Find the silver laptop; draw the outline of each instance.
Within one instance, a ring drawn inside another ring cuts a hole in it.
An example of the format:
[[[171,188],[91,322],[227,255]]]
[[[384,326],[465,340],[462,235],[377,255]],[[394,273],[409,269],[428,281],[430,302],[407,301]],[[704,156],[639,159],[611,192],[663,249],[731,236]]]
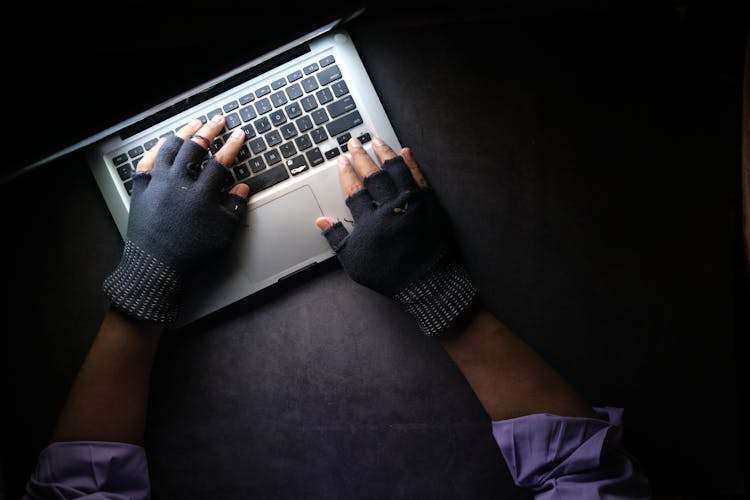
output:
[[[313,222],[320,216],[333,216],[350,226],[351,216],[345,204],[336,166],[338,155],[346,153],[346,141],[357,136],[371,153],[370,140],[378,135],[395,149],[400,148],[399,142],[350,36],[335,21],[122,123],[87,146],[86,159],[122,237],[126,234],[133,172],[140,158],[162,135],[171,134],[196,116],[205,122],[218,112],[226,117],[225,136],[238,127],[246,131],[246,143],[231,170],[236,182],[247,182],[251,191],[246,222],[224,258],[205,263],[186,286],[185,304],[176,326],[183,326],[335,255]],[[212,147],[218,149],[222,143],[221,134]]]

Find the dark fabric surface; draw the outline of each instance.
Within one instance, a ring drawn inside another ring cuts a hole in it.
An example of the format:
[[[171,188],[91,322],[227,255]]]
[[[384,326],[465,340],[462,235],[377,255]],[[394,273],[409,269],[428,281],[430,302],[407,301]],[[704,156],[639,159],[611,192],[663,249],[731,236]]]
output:
[[[739,256],[738,166],[743,12],[701,8],[509,10],[506,14],[441,6],[428,12],[414,8],[401,15],[375,9],[348,27],[403,144],[410,145],[454,223],[464,261],[488,307],[551,362],[593,405],[625,407],[625,446],[644,463],[657,494],[719,498],[743,491],[741,451],[746,439],[738,402],[737,359],[746,345],[736,333],[742,307],[736,284]],[[435,340],[418,334],[416,324],[394,302],[349,280],[335,259],[165,337],[156,358],[146,440],[155,498],[525,498],[513,485],[492,435],[489,420],[464,379]],[[107,304],[99,285],[119,260],[123,244],[82,158],[72,155],[1,188],[4,269],[3,332],[3,465],[8,499],[17,497],[50,433],[69,386],[97,330]]]

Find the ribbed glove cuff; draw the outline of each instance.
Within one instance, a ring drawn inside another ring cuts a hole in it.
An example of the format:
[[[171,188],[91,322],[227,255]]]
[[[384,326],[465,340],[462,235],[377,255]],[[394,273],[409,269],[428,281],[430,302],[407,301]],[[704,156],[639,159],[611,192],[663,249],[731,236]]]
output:
[[[179,308],[179,297],[181,286],[181,274],[177,270],[145,252],[131,241],[127,239],[119,266],[103,282],[103,291],[114,307],[127,315],[158,323],[169,324],[176,320]]]
[[[450,327],[470,309],[477,296],[477,292],[467,271],[451,257],[444,256],[426,275],[409,285],[393,297],[409,313],[416,318],[419,328],[426,334],[432,336],[438,335]]]

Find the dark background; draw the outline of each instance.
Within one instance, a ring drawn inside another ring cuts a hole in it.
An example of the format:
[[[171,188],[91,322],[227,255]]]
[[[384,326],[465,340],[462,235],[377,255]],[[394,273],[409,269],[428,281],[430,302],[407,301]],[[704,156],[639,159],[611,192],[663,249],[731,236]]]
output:
[[[740,5],[692,2],[516,2],[492,4],[438,2],[428,7],[391,2],[373,4],[348,27],[403,145],[410,145],[453,220],[465,261],[489,309],[554,365],[593,404],[625,407],[626,445],[645,465],[657,495],[690,498],[741,498],[747,445],[747,389],[739,382],[747,373],[747,281],[742,256],[739,178],[742,75],[748,10]],[[287,282],[240,302],[164,338],[156,359],[145,443],[155,498],[527,498],[513,487],[480,404],[438,343],[418,334],[415,325],[391,301],[352,283],[334,259]],[[58,133],[75,135],[90,126],[106,93],[92,93],[90,106],[79,105],[84,82],[108,82],[128,104],[157,102],[188,82],[197,83],[288,37],[302,19],[328,18],[329,10],[286,5],[151,5],[137,1],[125,20],[116,20],[125,7],[68,4],[44,9],[21,6],[6,34],[6,140],[13,140],[4,165],[19,165]],[[107,307],[99,286],[118,261],[123,245],[90,173],[75,153],[0,187],[3,240],[3,467],[6,497],[18,499]],[[54,70],[56,81],[41,81],[42,70]],[[39,123],[40,108],[50,113]]]

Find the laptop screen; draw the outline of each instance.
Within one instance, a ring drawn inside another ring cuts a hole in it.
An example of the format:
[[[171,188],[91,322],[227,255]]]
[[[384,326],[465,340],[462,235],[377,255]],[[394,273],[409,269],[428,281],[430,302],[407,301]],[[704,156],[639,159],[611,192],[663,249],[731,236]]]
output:
[[[292,41],[305,38],[340,25],[361,12],[363,5],[349,2],[337,7],[318,3],[267,3],[243,2],[229,8],[229,4],[205,3],[200,11],[194,3],[167,6],[158,2],[138,2],[114,6],[107,1],[98,6],[53,5],[34,15],[34,33],[39,39],[8,54],[6,68],[12,68],[5,82],[6,108],[11,122],[4,128],[13,131],[13,153],[0,163],[0,179],[6,181],[83,147],[105,132],[110,133],[132,125],[133,119],[175,103],[175,96],[197,104],[197,97],[190,94],[220,76],[236,74],[239,68]]]

